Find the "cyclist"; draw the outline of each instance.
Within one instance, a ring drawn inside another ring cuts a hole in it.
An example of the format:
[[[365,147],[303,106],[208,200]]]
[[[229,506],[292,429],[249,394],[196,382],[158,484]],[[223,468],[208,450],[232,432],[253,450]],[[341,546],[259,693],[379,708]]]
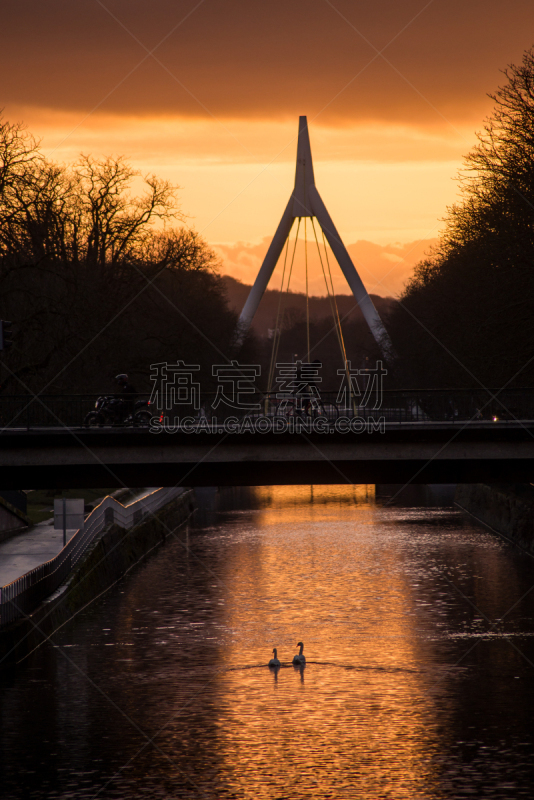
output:
[[[121,373],[114,378],[119,387],[118,399],[122,400],[122,409],[125,417],[134,413],[135,399],[137,392],[134,386],[129,383],[129,379],[127,374]]]

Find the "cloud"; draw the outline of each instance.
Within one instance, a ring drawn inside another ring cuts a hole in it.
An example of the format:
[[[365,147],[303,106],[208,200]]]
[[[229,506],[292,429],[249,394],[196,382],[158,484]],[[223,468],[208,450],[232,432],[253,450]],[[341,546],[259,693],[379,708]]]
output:
[[[206,167],[242,163],[266,164],[274,158],[277,163],[295,162],[298,117],[283,121],[273,120],[236,119],[221,121],[172,116],[138,116],[101,113],[82,120],[77,112],[14,105],[10,109],[9,120],[22,120],[33,131],[39,131],[45,150],[54,150],[54,157],[63,161],[74,161],[81,152],[127,152],[130,157],[143,159],[147,169],[160,165],[170,167],[178,161]],[[315,162],[355,162],[380,163],[457,161],[474,141],[472,129],[464,126],[458,131],[419,130],[409,126],[364,123],[333,128],[309,121]]]
[[[413,272],[415,266],[438,240],[436,238],[405,243],[394,243],[383,246],[369,241],[361,240],[348,245],[347,249],[359,274],[369,292],[383,296],[398,296]],[[218,244],[214,248],[221,260],[223,274],[228,274],[246,284],[252,284],[257,275],[270,242],[270,237],[265,237],[261,243],[253,244],[241,242],[232,245]],[[311,230],[310,233],[311,243],[308,244],[308,282],[310,295],[326,296],[325,281]],[[292,291],[305,292],[306,288],[304,243],[301,238],[297,247],[290,286]],[[331,253],[329,253],[329,261],[336,293],[346,294],[351,293],[345,280]],[[282,256],[268,287],[280,289],[283,263]],[[323,254],[323,263],[326,264]]]
[[[534,13],[533,0],[449,0],[445,2],[418,0],[376,0],[372,3],[349,0],[272,0],[268,4],[243,0],[103,0],[20,0],[2,6],[2,103],[8,120],[23,119],[43,142],[44,153],[60,161],[73,161],[81,153],[125,155],[142,173],[156,173],[182,187],[180,197],[191,224],[220,249],[228,271],[251,282],[277,224],[292,187],[298,115],[308,114],[318,188],[370,291],[397,295],[415,262],[410,243],[435,237],[447,207],[458,198],[454,177],[493,103],[486,95],[506,80],[499,71],[511,62],[518,63],[531,41]],[[324,294],[319,262],[312,258],[311,290]],[[297,269],[294,279],[298,289],[304,286]]]
[[[255,118],[284,120],[305,113],[325,125],[337,127],[384,122],[402,125],[453,129],[459,123],[476,122],[490,109],[485,93],[495,88],[500,78],[498,69],[521,58],[522,51],[531,44],[534,9],[531,0],[482,0],[435,2],[426,6],[419,0],[377,0],[371,4],[346,0],[324,1],[271,0],[268,4],[241,0],[190,0],[178,3],[173,0],[153,0],[149,3],[136,0],[77,0],[71,4],[60,0],[20,0],[2,5],[2,104],[73,110],[83,114],[93,111],[147,116],[168,115],[207,119]]]

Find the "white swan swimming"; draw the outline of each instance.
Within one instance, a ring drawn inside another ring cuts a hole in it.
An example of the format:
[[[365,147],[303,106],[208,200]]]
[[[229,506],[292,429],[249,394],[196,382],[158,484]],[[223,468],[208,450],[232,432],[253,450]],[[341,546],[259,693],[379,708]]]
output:
[[[300,647],[300,649],[299,654],[296,654],[293,659],[293,664],[298,665],[305,665],[306,661],[306,657],[303,654],[303,648],[304,646],[302,642],[298,642],[296,647]]]
[[[277,657],[277,650],[275,647],[273,650],[274,658],[272,658],[269,662],[268,666],[271,667],[280,667],[280,662]]]

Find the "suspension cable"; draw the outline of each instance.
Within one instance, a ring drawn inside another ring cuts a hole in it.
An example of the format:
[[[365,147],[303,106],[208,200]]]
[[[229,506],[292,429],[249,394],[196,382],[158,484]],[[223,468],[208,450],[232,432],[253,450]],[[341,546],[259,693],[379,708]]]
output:
[[[333,292],[330,288],[325,270],[314,222],[312,217],[312,224],[320,262],[324,279],[333,319],[334,325],[340,348],[343,361],[346,362],[346,357],[344,343],[342,335],[341,327],[336,316],[335,295],[333,298]]]
[[[307,245],[307,229],[306,222],[307,218],[305,216],[304,221],[304,233],[305,255],[305,267],[306,289],[306,320],[307,342],[307,353],[306,362],[309,362],[310,354],[310,335],[309,312],[309,298],[308,275],[308,268]]]
[[[327,245],[324,231],[321,229],[328,271],[330,278],[336,311],[337,319],[341,331],[341,321],[336,298],[335,298],[332,275],[329,261]],[[349,401],[352,405],[354,414],[356,417],[357,413],[356,403],[353,395],[350,372],[345,352],[345,370],[349,392]],[[345,350],[344,343],[343,346]]]
[[[334,322],[334,325],[339,344],[348,386],[349,390],[349,403],[353,404],[352,401],[352,387],[345,345],[341,323],[333,282],[324,233],[321,228],[327,268],[328,276],[330,280],[330,287],[324,267],[324,266],[313,218],[312,223],[320,261],[327,290]],[[354,406],[354,412],[356,415],[356,409]]]
[[[284,282],[287,262],[291,229],[294,222],[294,218],[293,217],[290,230],[287,237],[286,242],[285,252],[284,259],[279,296],[275,326],[275,336],[278,329],[282,302]],[[267,388],[269,391],[269,386]]]
[[[286,256],[284,260],[284,266],[276,321],[276,325],[273,340],[273,345],[271,355],[271,359],[268,378],[267,390],[269,393],[272,389],[274,374],[280,341],[281,333],[279,324],[281,315],[284,289],[283,285],[286,267],[286,263],[289,247],[289,235],[288,233],[286,249]],[[299,231],[300,228],[301,218],[299,217],[290,265],[285,293],[288,293],[292,274]]]
[[[328,253],[324,231],[321,230],[322,234],[323,244],[324,247],[328,273],[330,280],[331,287],[336,313],[337,318],[339,326],[341,326],[341,322],[334,291],[333,280],[329,260]]]

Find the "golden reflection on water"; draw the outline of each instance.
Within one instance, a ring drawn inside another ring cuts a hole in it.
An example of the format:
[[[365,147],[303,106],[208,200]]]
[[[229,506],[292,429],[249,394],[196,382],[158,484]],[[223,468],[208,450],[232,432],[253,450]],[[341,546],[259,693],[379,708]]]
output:
[[[301,486],[265,486],[255,488],[255,494],[258,500],[266,507],[274,507],[278,509],[293,506],[313,504],[309,511],[313,511],[313,507],[320,503],[354,504],[362,505],[375,503],[375,484],[363,484],[361,485],[323,485]]]
[[[401,549],[388,545],[388,532],[377,517],[373,486],[323,487],[262,487],[256,491],[261,507],[252,521],[234,522],[235,546],[229,551],[225,581],[233,588],[225,597],[226,624],[234,634],[224,656],[231,669],[219,679],[220,696],[224,698],[219,733],[228,785],[251,797],[268,797],[275,792],[299,793],[303,797],[427,797],[433,774],[430,758],[436,747],[433,702],[425,675],[411,592],[404,577]],[[303,671],[290,664],[299,640],[304,640],[307,663]],[[275,645],[283,667],[275,674],[265,666]]]

